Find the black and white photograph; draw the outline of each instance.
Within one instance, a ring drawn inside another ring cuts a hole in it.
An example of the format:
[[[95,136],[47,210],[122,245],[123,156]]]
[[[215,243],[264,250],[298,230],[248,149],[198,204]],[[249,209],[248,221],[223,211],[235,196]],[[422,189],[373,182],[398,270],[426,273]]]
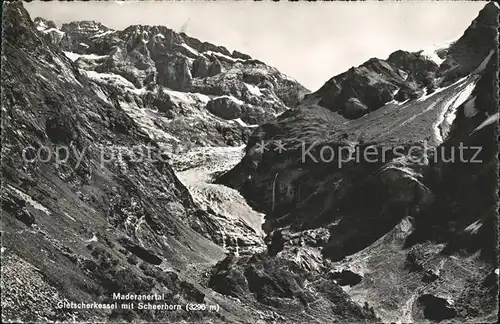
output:
[[[482,1],[183,1],[5,1],[2,5],[1,84],[1,323],[10,323],[422,323],[498,323],[499,284],[498,239],[499,3]]]

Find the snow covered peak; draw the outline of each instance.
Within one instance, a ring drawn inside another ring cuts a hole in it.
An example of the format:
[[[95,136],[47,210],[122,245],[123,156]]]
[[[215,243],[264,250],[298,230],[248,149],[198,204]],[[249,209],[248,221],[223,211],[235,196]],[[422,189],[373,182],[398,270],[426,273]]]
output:
[[[109,30],[109,28],[105,26],[101,23],[97,21],[75,21],[70,23],[62,25],[62,29],[73,29],[85,31],[94,31],[105,30]]]
[[[37,30],[40,31],[47,29],[48,27],[47,21],[45,19],[38,17],[36,19],[35,17],[34,23]]]
[[[71,35],[76,38],[81,37],[93,36],[107,32],[112,30],[99,22],[95,21],[74,21],[76,22],[67,23],[62,25],[61,30],[66,33]]]
[[[57,29],[57,25],[52,21],[50,21],[40,17],[36,17],[33,21],[34,24],[36,29],[39,31],[41,31],[52,28]]]
[[[441,44],[434,44],[430,46],[426,47],[417,53],[426,58],[432,61],[438,65],[438,66],[442,64],[444,62],[446,58],[446,53],[448,49],[453,43],[455,41],[448,41]]]
[[[36,30],[47,36],[51,42],[57,44],[61,40],[65,33],[58,29],[56,24],[52,21],[49,21],[43,18],[39,17],[36,17],[33,22],[35,26]]]

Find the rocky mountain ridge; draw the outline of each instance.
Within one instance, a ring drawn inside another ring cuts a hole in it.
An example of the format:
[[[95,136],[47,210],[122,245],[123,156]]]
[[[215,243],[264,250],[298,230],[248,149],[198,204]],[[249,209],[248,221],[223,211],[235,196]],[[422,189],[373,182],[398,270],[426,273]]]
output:
[[[113,30],[97,22],[86,21],[63,24],[59,31],[54,24],[38,18],[34,21],[38,28],[53,44],[58,44],[78,67],[80,71],[97,83],[106,85],[106,95],[114,97],[123,106],[136,112],[146,110],[150,116],[134,116],[143,120],[143,128],[151,129],[150,123],[159,123],[158,130],[153,135],[158,141],[181,146],[233,145],[238,146],[245,142],[253,126],[274,118],[278,114],[295,105],[308,91],[296,81],[260,61],[237,51],[230,52],[224,47],[200,41],[183,33],[178,33],[164,26],[133,25],[123,30]]]
[[[239,190],[256,209],[266,214],[268,252],[277,257],[293,260],[305,269],[323,269],[337,280],[351,283],[345,290],[359,304],[367,302],[384,322],[420,322],[445,320],[495,322],[497,314],[497,304],[498,280],[496,213],[497,169],[498,73],[498,5],[489,2],[461,37],[446,50],[439,51],[440,59],[437,64],[428,53],[393,52],[387,60],[371,59],[360,66],[332,78],[318,91],[307,96],[298,106],[256,129],[247,144],[245,158],[217,181]],[[482,148],[477,154],[480,163],[469,163],[474,153],[470,148],[458,162],[459,146]],[[227,266],[232,272],[242,271],[237,260],[231,260]],[[228,272],[225,277],[228,281],[235,275]],[[372,159],[365,158],[370,150]],[[451,155],[456,154],[452,164]]]
[[[319,90],[306,96],[304,103],[309,104],[315,103],[348,119],[355,119],[378,109],[391,102],[399,103],[420,97],[424,94],[431,95],[438,87],[444,87],[469,74],[480,65],[491,50],[491,41],[497,33],[496,22],[493,18],[498,7],[490,2],[479,14],[466,31],[463,36],[454,42],[415,52],[409,52],[400,50],[393,52],[386,60],[372,58],[358,67],[353,67],[346,72],[336,76],[327,81]]]

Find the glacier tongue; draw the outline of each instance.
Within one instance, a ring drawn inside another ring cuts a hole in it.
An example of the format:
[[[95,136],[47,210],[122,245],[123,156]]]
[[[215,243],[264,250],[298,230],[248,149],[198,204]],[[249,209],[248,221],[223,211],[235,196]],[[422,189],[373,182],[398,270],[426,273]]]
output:
[[[239,162],[244,152],[244,146],[238,147],[208,147],[198,148],[177,156],[173,156],[174,164],[174,169],[185,169],[176,173],[180,180],[189,190],[195,201],[203,210],[212,210],[219,224],[221,232],[224,238],[225,248],[241,252],[247,248],[254,252],[266,249],[263,240],[264,234],[262,227],[265,215],[252,209],[238,191],[220,184],[211,183],[214,174],[231,169]],[[236,242],[235,246],[229,246],[228,241]],[[240,242],[244,242],[243,246],[239,246]]]

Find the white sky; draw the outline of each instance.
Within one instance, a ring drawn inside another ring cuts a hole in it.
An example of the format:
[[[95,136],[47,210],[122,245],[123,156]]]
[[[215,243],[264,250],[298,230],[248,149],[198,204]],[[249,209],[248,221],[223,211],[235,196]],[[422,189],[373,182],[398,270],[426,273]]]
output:
[[[33,18],[39,16],[56,22],[59,27],[63,23],[78,20],[96,20],[111,28],[123,29],[132,24],[153,25],[163,25],[178,31],[189,20],[185,33],[201,40],[224,46],[231,50],[236,49],[275,67],[296,79],[314,92],[328,79],[373,57],[385,58],[392,52],[398,49],[415,51],[430,45],[442,43],[459,38],[486,2],[480,1],[432,1],[336,2],[264,2],[242,1],[142,1],[113,2],[103,1],[77,2],[35,2],[23,3]]]

